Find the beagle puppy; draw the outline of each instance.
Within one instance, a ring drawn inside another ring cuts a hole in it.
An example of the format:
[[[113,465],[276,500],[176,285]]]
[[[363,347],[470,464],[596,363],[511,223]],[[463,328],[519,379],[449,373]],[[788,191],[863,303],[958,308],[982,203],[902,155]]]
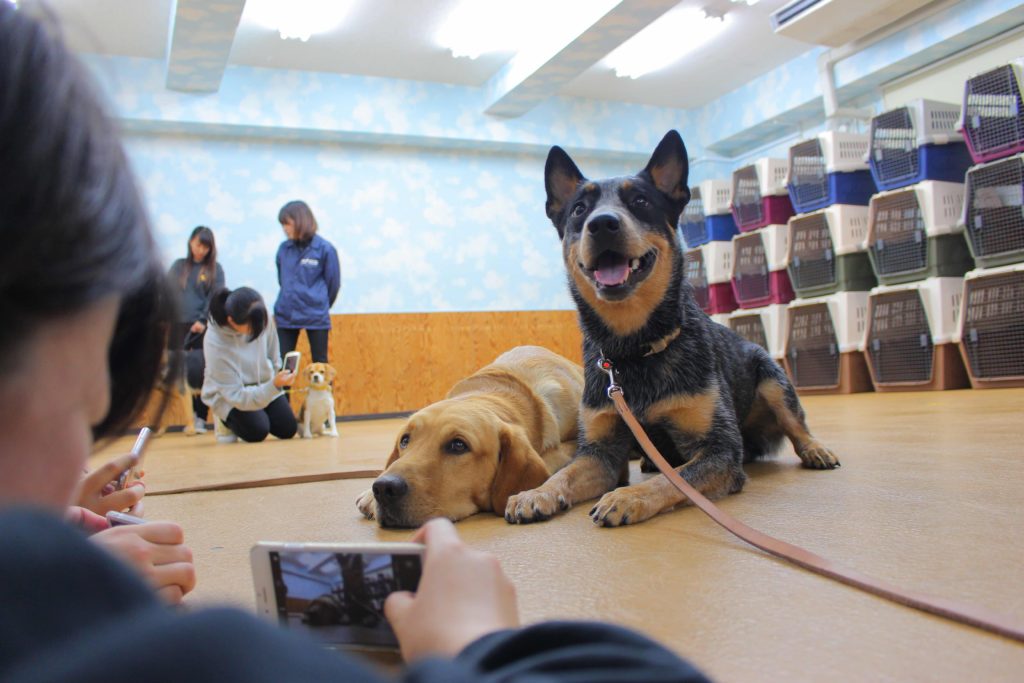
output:
[[[333,437],[338,437],[336,419],[335,406],[331,384],[336,375],[335,369],[325,363],[311,363],[302,371],[307,383],[308,391],[305,399],[301,407],[298,419],[302,438],[312,438],[314,433]]]

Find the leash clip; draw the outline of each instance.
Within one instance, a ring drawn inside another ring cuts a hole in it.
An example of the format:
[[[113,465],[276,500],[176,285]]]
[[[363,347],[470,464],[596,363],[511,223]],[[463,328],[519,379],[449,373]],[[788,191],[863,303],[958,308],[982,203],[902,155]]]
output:
[[[609,385],[606,393],[609,399],[611,399],[613,393],[622,393],[622,388],[615,381],[613,364],[606,358],[602,355],[598,360],[597,365],[601,371],[606,372],[609,378]]]

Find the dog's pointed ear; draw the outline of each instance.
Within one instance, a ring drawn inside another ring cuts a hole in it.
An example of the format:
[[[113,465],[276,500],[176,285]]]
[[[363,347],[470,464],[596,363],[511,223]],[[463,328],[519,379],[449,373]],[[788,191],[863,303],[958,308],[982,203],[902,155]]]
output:
[[[553,223],[562,238],[563,231],[560,216],[569,200],[575,193],[578,187],[586,179],[569,156],[562,148],[555,146],[550,149],[545,165],[546,213]]]
[[[659,143],[646,167],[639,175],[647,178],[655,185],[657,189],[673,201],[677,212],[681,212],[689,201],[690,195],[688,184],[688,155],[682,139],[677,131],[671,129]]]
[[[503,425],[499,433],[499,459],[497,471],[491,487],[491,509],[496,515],[503,516],[509,496],[540,486],[549,476],[547,467],[530,443],[523,429],[517,426]]]

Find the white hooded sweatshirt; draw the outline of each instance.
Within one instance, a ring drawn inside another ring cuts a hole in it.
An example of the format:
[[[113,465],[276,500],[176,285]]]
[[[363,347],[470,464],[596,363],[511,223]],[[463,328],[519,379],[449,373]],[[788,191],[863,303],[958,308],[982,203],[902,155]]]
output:
[[[250,342],[247,334],[241,334],[229,327],[220,325],[210,319],[204,340],[205,370],[201,399],[222,420],[226,419],[231,410],[252,411],[263,409],[284,392],[273,385],[273,380],[281,365],[278,336],[272,319],[259,337]]]

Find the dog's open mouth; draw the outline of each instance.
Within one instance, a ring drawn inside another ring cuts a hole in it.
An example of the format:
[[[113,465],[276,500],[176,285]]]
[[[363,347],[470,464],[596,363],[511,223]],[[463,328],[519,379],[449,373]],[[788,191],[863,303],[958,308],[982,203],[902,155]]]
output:
[[[657,249],[652,249],[640,257],[630,258],[620,253],[612,251],[606,251],[600,254],[592,267],[580,266],[596,283],[598,291],[607,294],[624,293],[644,280],[650,273],[657,257]]]

